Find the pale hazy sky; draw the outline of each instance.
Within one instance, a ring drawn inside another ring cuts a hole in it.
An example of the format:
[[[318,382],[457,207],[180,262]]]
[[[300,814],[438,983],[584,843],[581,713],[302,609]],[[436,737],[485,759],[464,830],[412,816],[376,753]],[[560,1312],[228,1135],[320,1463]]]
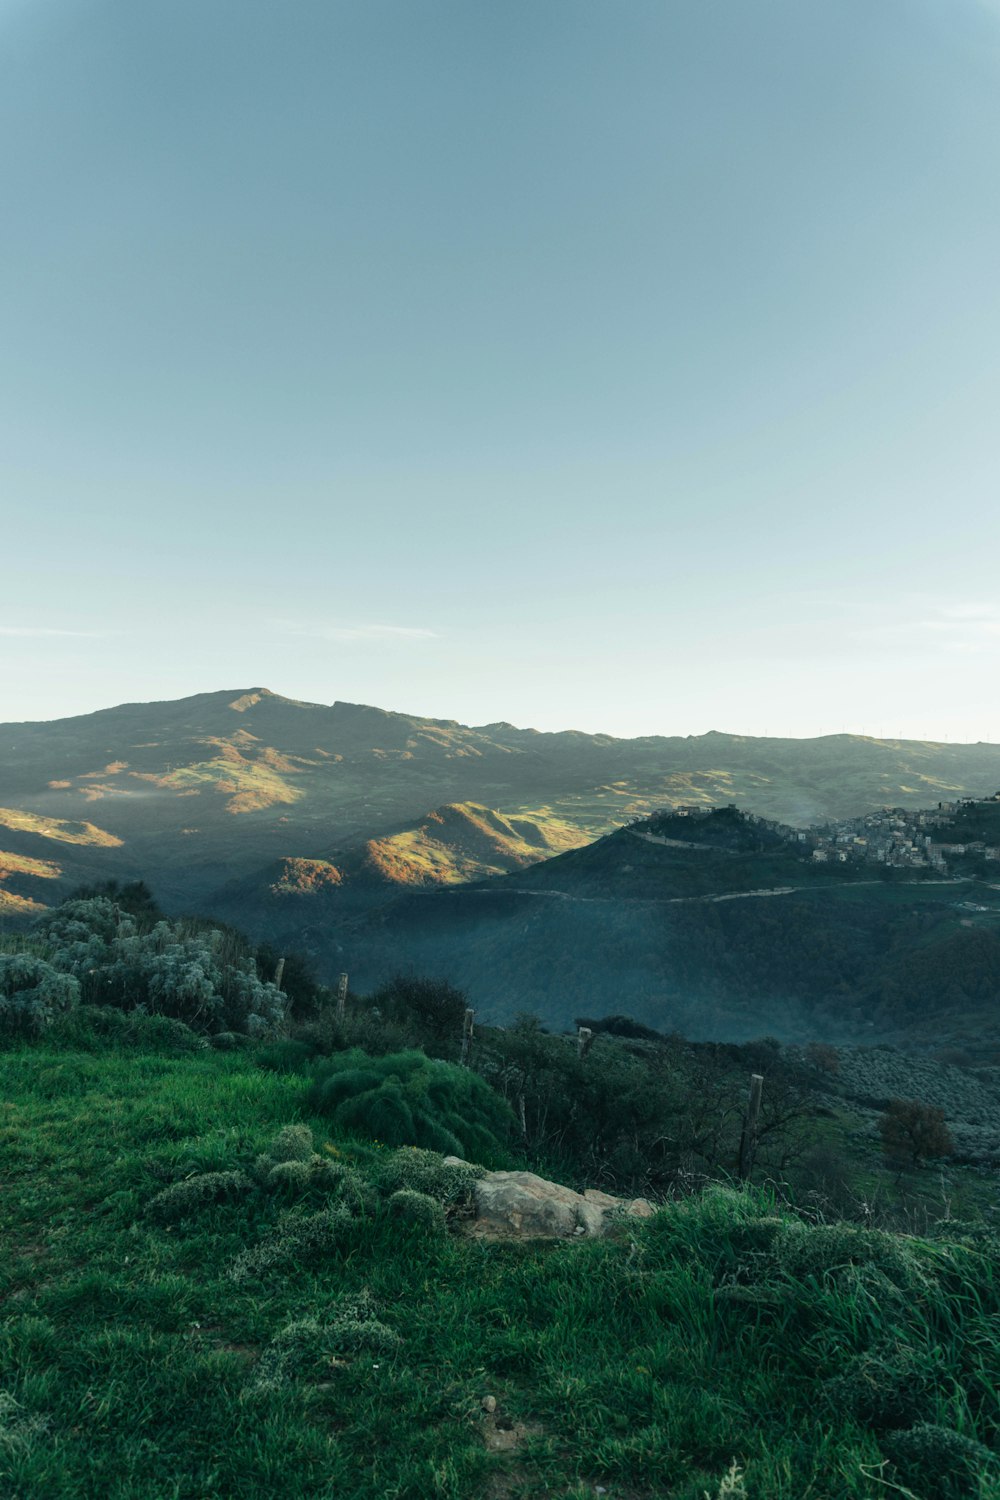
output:
[[[100,0],[0,0],[0,720],[60,716],[121,702],[256,685],[321,702],[341,698],[442,717],[636,733],[841,731],[1000,740],[1000,8],[983,0]]]

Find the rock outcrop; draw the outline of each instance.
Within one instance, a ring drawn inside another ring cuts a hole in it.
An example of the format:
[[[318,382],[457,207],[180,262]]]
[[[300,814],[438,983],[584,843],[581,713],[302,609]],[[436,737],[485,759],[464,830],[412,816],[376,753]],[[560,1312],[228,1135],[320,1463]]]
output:
[[[526,1171],[491,1171],[474,1183],[474,1218],[465,1225],[468,1233],[481,1238],[548,1238],[600,1237],[610,1231],[614,1212],[641,1218],[650,1217],[655,1210],[645,1199],[624,1200],[593,1189],[580,1193]],[[455,1164],[458,1158],[446,1158]]]

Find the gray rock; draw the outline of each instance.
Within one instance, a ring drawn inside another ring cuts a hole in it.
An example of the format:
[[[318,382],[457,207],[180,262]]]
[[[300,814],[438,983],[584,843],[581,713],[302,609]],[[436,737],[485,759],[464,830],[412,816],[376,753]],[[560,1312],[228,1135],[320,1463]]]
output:
[[[637,1217],[649,1217],[654,1211],[645,1199],[628,1202],[591,1188],[583,1194],[525,1171],[510,1172],[488,1172],[474,1186],[475,1219],[468,1227],[471,1234],[486,1238],[542,1238],[601,1237],[612,1227],[607,1216],[615,1209]]]

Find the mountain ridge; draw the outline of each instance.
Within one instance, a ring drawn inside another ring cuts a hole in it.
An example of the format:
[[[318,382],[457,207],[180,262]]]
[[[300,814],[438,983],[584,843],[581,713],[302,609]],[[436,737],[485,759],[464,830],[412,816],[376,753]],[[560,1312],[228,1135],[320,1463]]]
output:
[[[392,838],[446,804],[485,806],[507,820],[525,820],[542,831],[541,855],[561,828],[588,840],[661,807],[731,803],[800,826],[885,805],[918,806],[965,793],[983,795],[1000,784],[1000,746],[891,741],[843,735],[797,740],[735,735],[716,730],[697,736],[642,736],[630,739],[575,730],[521,729],[501,719],[478,727],[335,699],[332,704],[310,703],[255,686],[107,708],[54,720],[0,724],[0,806],[36,820],[27,831],[0,827],[0,853],[56,862],[60,878],[38,883],[34,893],[43,902],[102,869],[108,878],[146,878],[168,910],[203,908],[223,888],[285,859],[326,860],[335,851]],[[84,850],[49,836],[57,824],[90,823],[98,841]],[[478,870],[468,867],[466,879],[490,872],[488,857]]]

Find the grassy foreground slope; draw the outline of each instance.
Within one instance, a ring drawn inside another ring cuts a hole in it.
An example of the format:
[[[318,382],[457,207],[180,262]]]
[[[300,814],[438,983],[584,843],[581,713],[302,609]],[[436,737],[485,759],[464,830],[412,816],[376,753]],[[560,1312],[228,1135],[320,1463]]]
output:
[[[611,1241],[525,1245],[473,1242],[435,1218],[399,1219],[385,1191],[388,1149],[329,1136],[329,1123],[305,1115],[305,1079],[260,1069],[254,1051],[76,1050],[44,1042],[0,1053],[0,1087],[8,1106],[0,1137],[0,1237],[0,1492],[12,1499],[106,1496],[111,1500],[282,1496],[282,1500],[563,1496],[737,1500],[868,1500],[876,1494],[1000,1497],[992,1453],[1000,1433],[1000,1290],[995,1245],[989,1237],[908,1238],[839,1224],[810,1226],[780,1210],[763,1194],[718,1189],[673,1203]],[[355,1169],[296,1200],[260,1186],[258,1159],[284,1126],[308,1123],[326,1160]],[[208,1172],[244,1173],[239,1192],[199,1204],[195,1190],[170,1214],[149,1205],[171,1185]],[[329,1210],[330,1233],[310,1239],[287,1228]],[[245,1252],[282,1242],[291,1249],[246,1263]],[[348,1181],[358,1203],[342,1206]]]

